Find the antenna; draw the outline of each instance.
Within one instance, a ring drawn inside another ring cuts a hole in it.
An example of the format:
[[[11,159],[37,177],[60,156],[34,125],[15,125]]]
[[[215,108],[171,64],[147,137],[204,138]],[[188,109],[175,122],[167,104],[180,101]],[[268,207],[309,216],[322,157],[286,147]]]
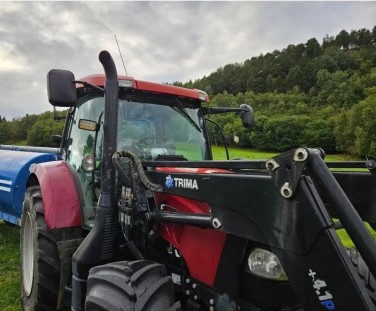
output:
[[[124,61],[122,55],[118,42],[116,35],[115,33],[114,35],[117,45],[119,52],[123,65],[126,75],[128,76]]]

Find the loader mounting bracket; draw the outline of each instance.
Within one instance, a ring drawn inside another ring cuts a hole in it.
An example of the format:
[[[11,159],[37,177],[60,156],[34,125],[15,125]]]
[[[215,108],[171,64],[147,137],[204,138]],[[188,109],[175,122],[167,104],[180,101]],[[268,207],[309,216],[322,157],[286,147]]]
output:
[[[297,188],[299,184],[299,180],[306,165],[309,159],[309,149],[305,148],[298,148],[293,150],[289,151],[275,157],[271,158],[266,161],[266,167],[269,171],[271,175],[273,181],[279,190],[282,197],[286,199],[292,199],[296,192]],[[324,156],[324,152],[320,149],[320,153]]]

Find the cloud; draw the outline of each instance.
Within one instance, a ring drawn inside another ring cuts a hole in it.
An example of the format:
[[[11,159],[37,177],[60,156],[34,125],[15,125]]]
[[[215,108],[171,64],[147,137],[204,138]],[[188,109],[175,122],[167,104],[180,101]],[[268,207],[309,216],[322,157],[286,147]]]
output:
[[[314,36],[320,43],[326,34],[335,36],[343,29],[349,31],[362,28],[372,29],[375,23],[376,9],[376,2],[246,2],[179,1],[153,2],[117,1],[113,2],[99,1],[79,2],[45,1],[41,2],[2,2],[0,10],[0,114],[8,119],[19,116],[51,110],[51,106],[47,103],[46,86],[46,73],[53,68],[67,69],[73,71],[77,78],[88,74],[104,72],[97,58],[101,50],[106,49],[113,55],[119,73],[125,74],[114,36],[116,34],[128,73],[138,79],[160,82],[188,81],[198,79],[229,63],[242,62],[254,56],[284,48],[291,44],[305,43]]]

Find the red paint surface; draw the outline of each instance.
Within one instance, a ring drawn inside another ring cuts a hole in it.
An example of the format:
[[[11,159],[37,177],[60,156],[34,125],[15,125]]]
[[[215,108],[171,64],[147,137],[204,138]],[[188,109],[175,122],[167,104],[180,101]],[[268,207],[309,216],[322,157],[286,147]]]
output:
[[[40,164],[34,166],[33,171],[38,178],[40,184],[42,195],[45,219],[48,227],[51,229],[77,226],[81,226],[81,217],[80,204],[75,184],[72,176],[67,164],[63,161],[54,161]]]
[[[190,89],[174,86],[156,83],[138,80],[136,80],[132,77],[124,76],[118,76],[118,80],[129,80],[133,81],[133,88],[145,91],[159,93],[168,94],[186,97],[191,98],[199,99],[200,92],[203,93],[202,91],[195,89]],[[84,77],[79,80],[85,81],[94,85],[103,87],[105,84],[105,77],[102,73],[97,75],[92,75]],[[205,101],[209,101],[208,95],[205,95]],[[77,87],[82,87],[82,85],[78,83]]]
[[[209,285],[213,285],[226,238],[226,233],[212,229],[203,229],[193,226],[174,224],[161,224],[158,228],[158,233],[166,240],[176,247],[183,257],[188,267],[191,276]],[[157,205],[165,204],[173,206],[182,212],[202,214],[210,214],[210,207],[208,203],[163,193],[154,193]]]
[[[231,173],[231,171],[223,169],[213,168],[195,168],[175,167],[158,167],[154,170],[161,172],[174,173],[186,173],[201,174],[220,173],[222,174]]]

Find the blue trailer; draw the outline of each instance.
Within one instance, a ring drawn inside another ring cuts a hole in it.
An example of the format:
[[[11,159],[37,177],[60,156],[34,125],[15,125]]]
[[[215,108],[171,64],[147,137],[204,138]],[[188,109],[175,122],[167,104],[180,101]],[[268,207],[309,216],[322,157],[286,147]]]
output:
[[[53,161],[60,159],[59,148],[50,148],[40,147],[22,146],[0,145],[0,219],[8,223],[20,225],[20,221],[22,212],[22,206],[26,190],[26,182],[29,176],[31,166],[38,163]]]

